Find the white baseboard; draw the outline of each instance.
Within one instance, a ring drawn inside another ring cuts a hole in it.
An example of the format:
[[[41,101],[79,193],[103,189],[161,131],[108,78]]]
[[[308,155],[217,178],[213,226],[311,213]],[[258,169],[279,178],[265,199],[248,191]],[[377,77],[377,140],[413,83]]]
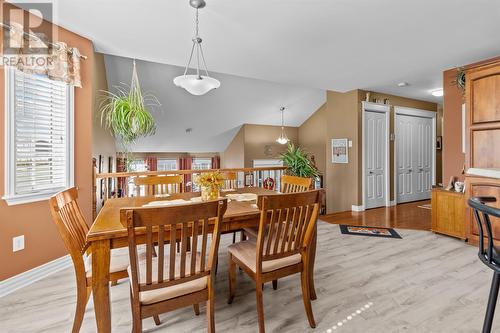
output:
[[[389,202],[389,206],[396,206],[396,204],[397,204],[395,200],[393,200]]]
[[[72,265],[71,257],[68,255],[59,258],[42,265],[2,281],[0,281],[0,298],[9,294],[19,289],[29,285],[39,280],[57,272]]]
[[[352,206],[351,210],[355,212],[360,212],[365,210],[365,207],[362,205],[356,206],[358,205],[352,205]]]

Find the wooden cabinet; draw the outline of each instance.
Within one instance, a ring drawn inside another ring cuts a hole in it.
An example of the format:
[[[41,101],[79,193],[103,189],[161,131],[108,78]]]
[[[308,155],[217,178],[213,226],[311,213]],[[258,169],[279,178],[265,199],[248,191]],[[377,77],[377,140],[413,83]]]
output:
[[[465,226],[465,194],[449,191],[439,188],[434,188],[432,191],[432,196],[431,201],[432,209],[431,213],[432,217],[432,225],[431,230],[436,233],[444,234],[462,239],[466,239]]]
[[[467,111],[466,120],[466,168],[492,169],[500,168],[500,57],[466,69],[466,107]],[[497,198],[496,206],[500,207],[500,179],[484,177],[468,174],[466,178],[466,199],[475,196],[493,196]],[[466,236],[472,244],[478,244],[478,229],[470,208],[466,204]],[[493,238],[500,240],[500,219],[492,219]]]

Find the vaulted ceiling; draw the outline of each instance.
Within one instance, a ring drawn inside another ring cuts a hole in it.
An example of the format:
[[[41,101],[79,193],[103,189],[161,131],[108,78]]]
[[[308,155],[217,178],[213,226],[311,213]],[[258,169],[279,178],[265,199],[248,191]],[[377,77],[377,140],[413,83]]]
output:
[[[200,11],[200,27],[209,69],[215,72],[315,88],[345,91],[358,88],[367,89],[433,101],[439,101],[430,95],[429,91],[442,85],[442,70],[480,60],[500,54],[500,1],[492,0],[248,0],[207,0],[207,6]],[[98,52],[181,66],[185,66],[193,34],[194,9],[190,7],[187,0],[70,0],[55,0],[57,23],[94,40]],[[407,81],[411,85],[406,88],[397,88],[397,82]]]

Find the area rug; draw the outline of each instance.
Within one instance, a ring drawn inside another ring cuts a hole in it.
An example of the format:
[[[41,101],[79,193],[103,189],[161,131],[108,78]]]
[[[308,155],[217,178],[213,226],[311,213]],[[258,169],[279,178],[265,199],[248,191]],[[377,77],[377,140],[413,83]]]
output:
[[[431,204],[426,204],[418,206],[418,208],[421,208],[431,210],[432,208]]]
[[[339,225],[342,234],[356,235],[361,236],[381,237],[390,238],[395,238],[400,239],[402,238],[394,229],[390,228],[368,227],[363,226],[359,226]]]

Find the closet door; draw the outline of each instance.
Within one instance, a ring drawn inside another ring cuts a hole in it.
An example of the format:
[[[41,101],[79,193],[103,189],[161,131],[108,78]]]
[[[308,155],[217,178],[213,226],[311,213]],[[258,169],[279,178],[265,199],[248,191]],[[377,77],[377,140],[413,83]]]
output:
[[[396,148],[395,152],[396,156],[396,198],[398,203],[429,199],[431,195],[432,179],[433,127],[431,118],[427,118],[405,115],[396,115]]]

